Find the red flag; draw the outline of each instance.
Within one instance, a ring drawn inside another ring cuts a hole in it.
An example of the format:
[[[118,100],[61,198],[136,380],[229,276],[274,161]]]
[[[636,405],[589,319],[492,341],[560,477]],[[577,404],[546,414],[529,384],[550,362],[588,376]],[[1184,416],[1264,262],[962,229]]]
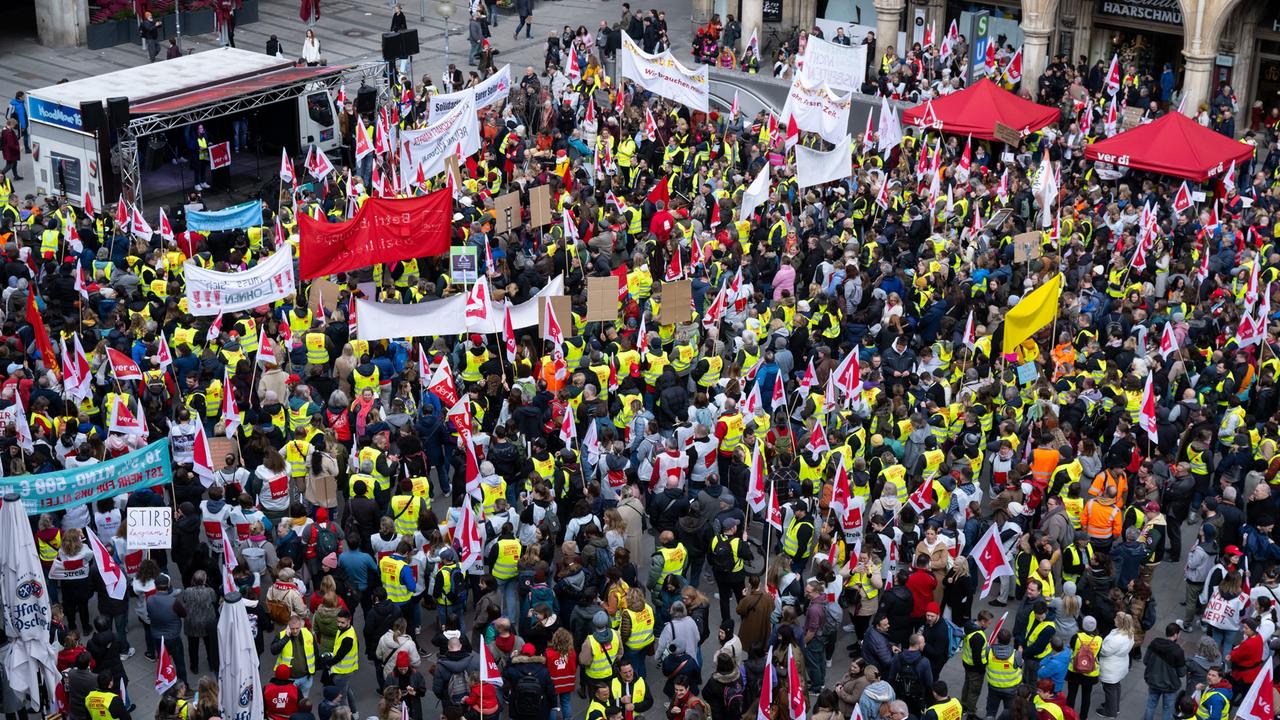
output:
[[[122,194],[118,198],[115,219],[116,225],[124,232],[128,232],[129,225],[131,214]]]
[[[770,483],[768,505],[768,523],[780,532],[783,530],[783,515],[777,499],[774,485]]]
[[[487,642],[479,642],[481,651],[480,658],[480,679],[481,683],[488,683],[497,686],[502,686],[504,683],[500,669],[488,648]]]
[[[452,371],[447,357],[442,357],[427,385],[427,389],[439,398],[444,405],[451,407],[459,402],[459,397],[454,380]]]
[[[669,205],[670,200],[669,185],[669,176],[665,175],[658,183],[648,194],[646,198],[649,202],[656,204],[658,201],[662,201],[665,205]]]
[[[989,593],[995,579],[1004,576],[1012,576],[1015,572],[1010,564],[1000,539],[997,525],[992,524],[976,544],[972,555],[977,561],[981,576],[984,580],[980,597],[985,598]]]
[[[564,334],[556,316],[552,303],[548,301],[545,305],[543,332],[542,334],[543,338],[553,343],[556,348],[560,348],[564,342]]]
[[[291,183],[295,181],[296,177],[291,159],[286,148],[282,147],[282,156],[279,174],[280,180],[282,184]]]
[[[771,397],[771,408],[775,410],[785,402],[785,388],[782,373],[778,372],[775,376],[775,382]]]
[[[570,445],[577,437],[576,424],[573,411],[571,406],[566,406],[563,415],[559,436],[566,445]]]
[[[453,540],[459,545],[459,564],[464,572],[468,571],[475,563],[482,560],[482,544],[476,519],[470,501],[464,501],[457,532]]]
[[[806,444],[806,449],[813,454],[817,454],[825,452],[831,449],[821,422],[816,422]]]
[[[28,291],[26,315],[25,319],[32,326],[36,342],[36,346],[40,353],[42,363],[49,369],[58,370],[58,365],[52,343],[42,317],[36,303],[34,287],[29,287]],[[140,372],[138,378],[142,378]]]
[[[127,355],[113,348],[108,348],[107,351],[108,358],[112,366],[113,372],[117,380],[121,381],[132,380],[140,380],[144,377],[139,366]]]
[[[844,454],[838,455],[836,475],[834,480],[830,506],[842,518],[846,516],[851,508],[852,502],[851,485],[844,462]]]
[[[594,122],[595,118],[594,115],[594,102],[589,99],[587,100],[583,121],[584,124]]]
[[[908,504],[918,513],[923,513],[934,505],[933,478],[925,478],[917,489],[910,494],[908,498]]]
[[[763,407],[762,397],[758,383],[751,383],[751,390],[742,407],[742,411],[744,415],[749,416],[754,414],[756,410]]]
[[[749,505],[754,512],[758,512],[764,509],[769,497],[765,490],[765,467],[761,451],[760,443],[756,443],[753,448],[749,469],[750,475],[750,480],[746,498]]]
[[[1023,47],[1019,46],[1010,60],[1005,72],[1005,76],[1011,84],[1016,84],[1020,82],[1022,78]]]
[[[793,112],[788,117],[785,137],[784,142],[784,147],[788,151],[795,147],[799,140],[799,129]]]
[[[799,391],[801,395],[808,393],[808,391],[817,385],[816,373],[814,367],[812,358],[810,358],[806,370],[799,383]]]
[[[116,394],[108,415],[108,431],[129,435],[135,435],[144,437],[149,434],[145,424],[144,416],[140,414],[136,415],[128,406],[127,396]],[[139,413],[141,413],[141,407],[139,403]]]
[[[682,278],[684,274],[680,254],[678,247],[673,245],[671,258],[664,277],[666,282],[673,282]]]
[[[1180,213],[1193,208],[1193,203],[1188,183],[1185,180],[1181,185],[1174,198],[1172,204],[1172,209],[1174,213]]]
[[[718,200],[713,201],[709,221],[709,227],[714,228],[721,224],[721,220],[720,205]],[[702,253],[696,253],[694,260],[694,264],[698,264],[699,258],[697,256]],[[697,240],[694,238],[695,248],[697,247]]]
[[[1007,620],[1008,613],[1006,610],[993,626],[988,634],[988,640],[989,644],[993,640],[998,637],[1000,631]]]
[[[487,278],[481,275],[468,293],[465,306],[465,322],[468,327],[489,321],[489,306],[490,296]]]
[[[124,600],[128,584],[128,578],[106,547],[99,539],[91,528],[86,527],[85,531],[94,555],[95,563],[109,596],[117,600]]]
[[[1264,661],[1262,669],[1254,679],[1240,704],[1237,711],[1236,720],[1273,720],[1274,716],[1273,700],[1274,696],[1274,686],[1273,663],[1269,661]]]
[[[224,423],[224,436],[232,439],[241,423],[238,405],[230,381],[229,370],[224,367],[222,416]]]
[[[1161,338],[1159,347],[1159,351],[1163,359],[1167,360],[1169,356],[1177,352],[1179,348],[1175,334],[1174,334],[1171,322],[1167,322],[1164,327]]]
[[[646,107],[645,114],[645,125],[644,129],[645,135],[651,142],[657,140],[657,125],[648,107]]]
[[[773,698],[774,692],[773,688],[774,682],[774,669],[772,663],[766,663],[760,694],[757,707],[757,720],[772,720],[773,716],[772,711]]]
[[[511,314],[511,305],[509,301],[504,301],[504,340],[505,350],[508,362],[514,363],[517,355],[517,344]]]
[[[83,209],[87,217],[91,218],[95,215],[95,211],[90,192],[86,189],[83,200]]]
[[[1120,89],[1121,85],[1121,77],[1118,62],[1118,55],[1113,54],[1113,56],[1104,82],[1104,86],[1108,94],[1114,97]]]

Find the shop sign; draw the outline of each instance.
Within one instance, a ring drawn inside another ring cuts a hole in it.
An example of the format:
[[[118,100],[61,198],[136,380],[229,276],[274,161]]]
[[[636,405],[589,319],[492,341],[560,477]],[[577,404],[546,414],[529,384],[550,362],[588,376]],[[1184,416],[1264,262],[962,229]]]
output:
[[[1104,16],[1134,20],[1181,27],[1183,23],[1183,14],[1178,0],[1099,0],[1098,13]]]

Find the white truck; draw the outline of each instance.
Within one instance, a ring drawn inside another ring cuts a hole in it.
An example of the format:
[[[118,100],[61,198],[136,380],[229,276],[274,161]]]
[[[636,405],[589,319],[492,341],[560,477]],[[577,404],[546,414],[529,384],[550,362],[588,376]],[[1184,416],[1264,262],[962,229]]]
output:
[[[149,195],[171,194],[191,187],[192,173],[179,167],[190,159],[194,126],[205,125],[212,143],[228,140],[252,122],[253,140],[240,150],[260,153],[255,171],[265,164],[266,175],[275,176],[282,146],[293,156],[302,156],[310,145],[329,152],[341,146],[337,109],[331,90],[352,80],[378,82],[382,64],[307,67],[273,56],[231,48],[221,48],[28,91],[27,102],[37,191],[82,203],[86,193],[98,209],[115,203],[118,194],[140,204],[144,186]]]

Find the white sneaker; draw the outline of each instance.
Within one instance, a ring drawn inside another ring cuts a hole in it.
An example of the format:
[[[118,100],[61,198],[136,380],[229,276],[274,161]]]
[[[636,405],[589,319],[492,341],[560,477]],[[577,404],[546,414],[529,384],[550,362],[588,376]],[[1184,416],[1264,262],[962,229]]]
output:
[[[826,662],[826,667],[831,669],[833,661],[829,658]]]
[[[136,654],[136,650],[134,648],[130,647],[127,652],[121,654],[122,659],[127,659],[131,658]]]
[[[855,631],[855,626],[852,624],[846,624],[842,626],[842,631],[848,633]]]

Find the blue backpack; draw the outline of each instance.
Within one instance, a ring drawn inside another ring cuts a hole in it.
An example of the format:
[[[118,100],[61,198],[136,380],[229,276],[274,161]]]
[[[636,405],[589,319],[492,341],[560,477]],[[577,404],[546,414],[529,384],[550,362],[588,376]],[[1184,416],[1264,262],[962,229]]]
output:
[[[946,623],[949,631],[949,638],[947,654],[948,659],[953,656],[961,648],[964,638],[964,631],[948,619],[942,617],[942,621]]]

